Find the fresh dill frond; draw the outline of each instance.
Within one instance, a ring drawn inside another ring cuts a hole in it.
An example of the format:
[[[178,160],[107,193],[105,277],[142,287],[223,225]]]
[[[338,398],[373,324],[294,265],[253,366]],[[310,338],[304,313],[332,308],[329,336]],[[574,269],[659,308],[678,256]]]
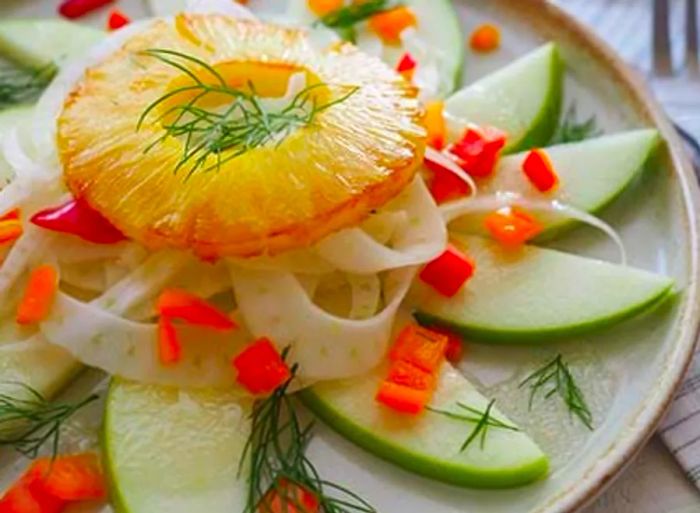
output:
[[[577,111],[576,105],[572,104],[563,117],[559,126],[550,143],[551,144],[561,144],[565,143],[578,142],[598,136],[602,134],[602,130],[598,127],[596,119],[594,115],[583,121],[579,121]]]
[[[474,426],[460,448],[460,452],[465,451],[478,437],[481,450],[484,449],[489,428],[503,429],[516,432],[520,430],[515,426],[509,425],[493,417],[491,413],[496,400],[491,400],[484,411],[480,411],[461,402],[457,402],[457,407],[463,412],[435,409],[428,406],[427,410],[433,413],[464,422],[474,424]]]
[[[56,71],[56,67],[52,64],[35,69],[28,70],[14,67],[3,63],[0,67],[0,109],[20,104],[34,101],[48,85],[51,81]]]
[[[292,369],[292,378],[267,398],[256,403],[253,410],[251,432],[246,444],[238,475],[246,474],[248,483],[248,499],[243,513],[250,513],[304,510],[298,491],[300,489],[313,495],[319,506],[319,511],[326,513],[376,513],[375,509],[367,502],[349,489],[322,478],[305,453],[312,437],[313,423],[303,424],[297,414],[288,392],[297,370],[295,365]],[[265,500],[271,492],[277,493],[281,504],[267,504]],[[290,486],[299,488],[290,490]]]
[[[77,412],[89,404],[98,399],[98,395],[92,395],[80,401],[73,403],[50,403],[35,389],[25,384],[19,383],[4,383],[16,387],[16,393],[0,393],[0,447],[10,446],[16,451],[30,458],[36,458],[40,450],[45,443],[50,441],[54,458],[58,452],[60,436],[64,424]]]
[[[402,5],[394,0],[365,0],[367,1],[358,2],[342,7],[323,16],[317,22],[335,30],[339,33],[342,38],[348,41],[355,42],[356,38],[356,25],[372,17],[373,16]]]
[[[167,49],[149,49],[144,54],[153,57],[170,66],[178,69],[192,80],[191,84],[175,89],[162,96],[148,106],[138,119],[137,130],[141,128],[148,116],[164,103],[182,93],[188,93],[192,96],[189,101],[168,108],[156,118],[156,122],[162,123],[164,134],[149,145],[145,152],[149,151],[170,137],[176,137],[184,140],[182,155],[174,172],[187,168],[187,178],[198,171],[209,171],[258,147],[273,143],[278,146],[297,129],[311,125],[320,113],[346,100],[357,91],[357,87],[343,86],[348,92],[325,103],[319,104],[314,91],[328,84],[317,83],[310,85],[297,93],[285,107],[274,110],[265,107],[252,82],[248,82],[248,91],[229,86],[219,72],[207,63],[193,56]],[[228,98],[231,102],[222,109],[204,108],[200,104],[211,95]],[[207,83],[200,78],[200,73],[214,79],[214,83]],[[212,156],[215,164],[209,164]]]
[[[576,416],[589,430],[593,431],[593,415],[581,390],[577,384],[569,368],[568,364],[564,361],[563,356],[560,354],[526,378],[519,387],[530,386],[529,409],[532,409],[536,396],[540,393],[546,400],[558,394],[572,415]]]

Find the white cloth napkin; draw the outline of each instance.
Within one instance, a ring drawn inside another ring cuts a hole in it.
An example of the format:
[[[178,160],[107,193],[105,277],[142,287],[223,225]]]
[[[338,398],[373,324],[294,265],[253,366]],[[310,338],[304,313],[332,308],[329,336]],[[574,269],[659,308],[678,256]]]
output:
[[[671,0],[673,12],[671,21],[675,63],[678,70],[678,76],[671,79],[657,79],[651,75],[652,63],[652,0],[552,0],[554,2],[590,25],[630,63],[649,77],[651,85],[672,119],[696,139],[700,141],[700,79],[683,78],[682,67],[684,51],[684,0]],[[686,381],[678,393],[667,418],[662,425],[659,432],[667,447],[687,473],[688,478],[700,488],[700,349],[698,351]],[[695,155],[696,162],[700,161],[700,155]]]

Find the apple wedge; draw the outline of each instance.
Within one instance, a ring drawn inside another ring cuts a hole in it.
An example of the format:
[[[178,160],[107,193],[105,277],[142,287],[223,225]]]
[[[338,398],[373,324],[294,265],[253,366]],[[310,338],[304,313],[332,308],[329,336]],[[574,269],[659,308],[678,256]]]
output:
[[[546,151],[560,180],[557,190],[543,195],[529,181],[521,169],[528,152],[524,152],[502,158],[492,178],[481,182],[479,193],[483,197],[505,191],[515,193],[527,200],[545,201],[558,200],[567,205],[592,213],[600,211],[622,193],[644,168],[645,164],[658,149],[661,139],[657,131],[653,129],[643,129],[604,136],[579,142],[558,145],[547,148]],[[451,228],[463,233],[484,234],[483,221],[486,214],[470,214],[460,218],[451,224]],[[538,220],[547,228],[546,237],[577,223],[576,221],[545,212],[535,212]]]
[[[564,67],[555,43],[549,43],[457,92],[447,100],[445,106],[450,134],[453,139],[459,138],[468,123],[495,127],[506,132],[509,139],[503,152],[510,153],[547,144],[555,133],[561,111]]]
[[[320,384],[300,393],[304,404],[332,428],[348,439],[379,457],[415,473],[458,486],[480,488],[503,488],[523,485],[544,477],[548,470],[548,459],[533,441],[495,408],[490,412],[492,421],[500,422],[510,429],[489,426],[482,443],[478,439],[463,450],[463,445],[476,426],[476,422],[452,418],[444,412],[465,415],[464,406],[474,409],[467,417],[480,418],[472,412],[485,412],[490,404],[461,374],[449,365],[444,365],[429,411],[415,417],[397,414],[375,401],[374,397],[385,372],[382,367],[363,377]]]
[[[547,249],[530,246],[517,250],[507,249],[494,241],[474,236],[459,236],[452,241],[475,262],[476,270],[473,277],[456,296],[449,298],[440,295],[417,279],[411,292],[416,318],[423,324],[447,327],[475,341],[510,343],[531,342],[543,342],[555,338],[584,333],[614,324],[634,316],[669,297],[674,285],[673,279],[644,271]]]
[[[247,499],[247,484],[244,479],[237,479],[239,465],[250,430],[250,416],[252,404],[239,402],[233,393],[221,391],[190,391],[140,384],[114,379],[108,393],[104,425],[103,442],[106,470],[112,484],[113,503],[117,513],[150,513],[165,511],[172,513],[227,513],[244,511]]]

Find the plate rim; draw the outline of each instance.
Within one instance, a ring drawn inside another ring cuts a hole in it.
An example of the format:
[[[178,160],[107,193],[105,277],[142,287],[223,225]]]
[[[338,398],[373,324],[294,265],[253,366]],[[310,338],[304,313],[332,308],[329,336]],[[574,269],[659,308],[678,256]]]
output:
[[[590,28],[550,0],[532,0],[518,3],[517,8],[508,0],[492,0],[496,11],[511,11],[534,26],[557,26],[556,32],[566,37],[584,51],[601,68],[628,99],[635,112],[650,126],[656,128],[666,144],[669,167],[677,178],[684,217],[681,221],[689,239],[685,249],[688,258],[687,283],[683,300],[678,313],[676,344],[668,353],[665,360],[665,371],[656,376],[653,394],[632,413],[626,427],[629,432],[610,443],[603,455],[588,467],[582,479],[552,496],[531,513],[573,513],[591,503],[610,486],[643,448],[655,432],[669,408],[690,366],[700,334],[700,305],[698,299],[700,280],[700,186],[691,162],[679,135],[641,73],[629,66],[616,51]],[[456,0],[458,4],[466,0]]]

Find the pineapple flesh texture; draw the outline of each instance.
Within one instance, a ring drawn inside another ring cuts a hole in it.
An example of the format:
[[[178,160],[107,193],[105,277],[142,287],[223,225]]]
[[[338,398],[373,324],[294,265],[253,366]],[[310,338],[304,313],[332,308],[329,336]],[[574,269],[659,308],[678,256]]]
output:
[[[86,72],[66,98],[58,122],[58,146],[65,179],[73,194],[86,200],[129,237],[153,249],[168,247],[191,251],[205,259],[273,254],[309,246],[334,231],[359,224],[373,209],[377,209],[401,192],[412,180],[423,157],[425,141],[416,89],[389,67],[346,43],[322,49],[314,48],[305,31],[218,15],[180,14],[173,20],[159,20],[128,40],[123,47]],[[225,74],[227,81],[252,83],[266,94],[281,95],[286,87],[277,70],[305,73],[308,79],[328,86],[325,95],[342,95],[335,89],[357,88],[354,94],[318,114],[312,123],[296,129],[279,144],[262,145],[228,161],[223,153],[223,164],[217,169],[213,155],[210,169],[193,173],[175,172],[186,142],[174,135],[146,151],[165,131],[158,115],[149,116],[137,132],[138,119],[148,106],[184,82],[183,72],[144,53],[151,49],[169,49],[200,59]]]

